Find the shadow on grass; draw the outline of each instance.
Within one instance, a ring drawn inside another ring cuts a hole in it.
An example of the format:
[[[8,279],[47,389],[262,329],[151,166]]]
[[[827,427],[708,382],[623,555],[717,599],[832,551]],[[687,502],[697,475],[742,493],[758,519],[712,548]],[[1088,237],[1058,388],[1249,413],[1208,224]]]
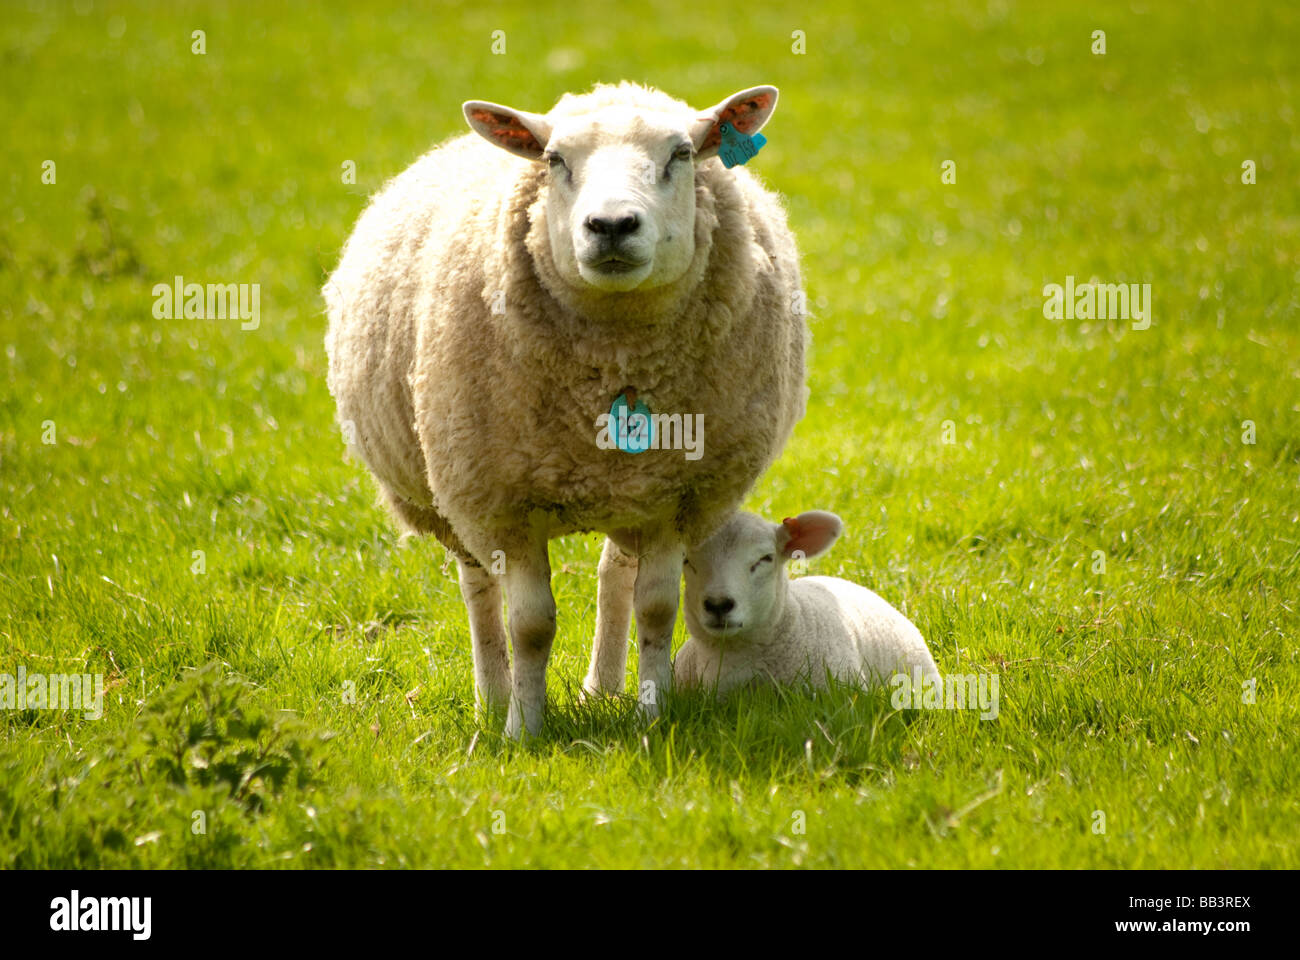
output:
[[[759,687],[736,691],[721,701],[704,689],[674,692],[658,718],[648,721],[641,716],[635,698],[627,695],[584,698],[575,683],[552,692],[543,733],[517,744],[505,738],[499,722],[484,730],[470,716],[462,713],[458,727],[468,743],[497,755],[523,750],[533,754],[588,755],[603,762],[634,757],[651,780],[675,777],[692,768],[702,768],[712,781],[828,780],[851,783],[889,777],[920,762],[927,719],[891,708],[887,689],[864,690],[833,680],[824,690],[810,687]]]

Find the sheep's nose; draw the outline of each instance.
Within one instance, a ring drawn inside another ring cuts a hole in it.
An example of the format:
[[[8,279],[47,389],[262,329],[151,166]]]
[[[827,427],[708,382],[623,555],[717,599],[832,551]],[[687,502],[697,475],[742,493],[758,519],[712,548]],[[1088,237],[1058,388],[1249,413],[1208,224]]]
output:
[[[735,600],[729,597],[709,597],[704,599],[703,604],[705,611],[720,618],[735,608]]]
[[[641,223],[640,215],[633,211],[625,211],[611,215],[604,215],[600,216],[590,215],[585,218],[584,225],[588,231],[599,236],[620,237],[628,235],[637,231]]]

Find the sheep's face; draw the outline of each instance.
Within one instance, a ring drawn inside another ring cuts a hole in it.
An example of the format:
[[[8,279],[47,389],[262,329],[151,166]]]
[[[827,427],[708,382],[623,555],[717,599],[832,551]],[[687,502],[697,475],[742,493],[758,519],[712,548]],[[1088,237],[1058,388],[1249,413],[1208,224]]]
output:
[[[695,149],[686,126],[667,115],[632,114],[613,108],[593,114],[558,121],[542,157],[548,168],[546,203],[551,255],[559,272],[570,284],[608,291],[647,289],[672,283],[688,270],[695,253]]]
[[[717,154],[721,124],[728,122],[744,133],[756,133],[775,108],[777,90],[758,86],[730,97],[709,110],[697,112],[666,98],[663,109],[650,110],[617,103],[586,112],[553,111],[551,115],[530,114],[482,101],[468,101],[463,108],[471,127],[495,145],[545,165],[548,172],[544,194],[551,257],[561,277],[574,287],[616,292],[663,287],[683,277],[695,257],[695,164]]]
[[[749,513],[735,513],[709,539],[687,551],[684,564],[685,580],[685,615],[691,635],[702,642],[721,645],[763,635],[782,615],[786,592],[786,564],[792,557],[812,558],[826,551],[838,537],[844,525],[833,513],[810,511],[775,525]]]

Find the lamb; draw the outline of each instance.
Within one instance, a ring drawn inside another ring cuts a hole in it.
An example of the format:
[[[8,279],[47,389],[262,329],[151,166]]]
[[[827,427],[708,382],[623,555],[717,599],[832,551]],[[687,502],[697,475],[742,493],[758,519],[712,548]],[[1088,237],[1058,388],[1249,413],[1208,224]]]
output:
[[[912,676],[915,667],[941,691],[943,681],[921,634],[909,620],[874,592],[838,577],[810,576],[789,580],[784,566],[794,556],[813,558],[825,552],[840,535],[844,525],[836,514],[811,510],[776,525],[750,513],[735,513],[709,539],[687,551],[685,563],[685,618],[691,635],[676,656],[674,668],[677,686],[715,686],[719,697],[749,682],[787,684],[803,680],[824,687],[828,675],[865,687],[889,680],[897,671]]]
[[[348,446],[368,467],[401,525],[440,540],[456,556],[472,641],[477,703],[490,714],[505,706],[507,735],[537,734],[542,724],[547,664],[556,628],[547,541],[584,530],[607,535],[598,568],[596,632],[584,690],[593,695],[623,691],[630,620],[635,609],[640,649],[639,701],[654,716],[673,679],[669,652],[677,613],[682,545],[702,539],[728,515],[782,448],[805,409],[806,322],[796,246],[779,199],[742,166],[725,167],[717,155],[724,138],[751,153],[778,100],[774,86],[748,88],[700,112],[654,89],[622,82],[563,97],[545,116],[478,100],[462,106],[472,132],[437,146],[387,185],[364,211],[323,291],[328,313],[329,385]],[[501,608],[503,586],[508,613],[511,666]],[[686,453],[684,423],[698,426]]]

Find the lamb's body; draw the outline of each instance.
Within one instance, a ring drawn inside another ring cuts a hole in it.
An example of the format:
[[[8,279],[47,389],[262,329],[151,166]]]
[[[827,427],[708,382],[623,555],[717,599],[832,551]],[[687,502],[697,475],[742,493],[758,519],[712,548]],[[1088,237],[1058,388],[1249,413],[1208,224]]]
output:
[[[543,163],[527,162],[470,133],[437,147],[388,184],[364,211],[327,285],[329,383],[346,436],[405,525],[436,536],[457,554],[474,640],[477,689],[497,701],[511,680],[500,613],[500,581],[482,572],[503,554],[515,664],[509,733],[540,723],[545,667],[555,622],[545,541],[570,532],[597,530],[609,535],[602,563],[596,645],[586,685],[590,690],[621,690],[634,581],[638,626],[653,655],[641,658],[654,686],[667,687],[680,546],[704,538],[777,455],[804,410],[804,321],[796,250],[780,202],[743,168],[725,169],[702,137],[723,115],[758,128],[775,103],[775,90],[759,87],[715,107],[712,120],[664,94],[625,84],[563,99],[546,117],[467,103],[467,118],[490,117],[486,133],[517,153],[518,135],[546,139],[554,125],[571,143],[591,113],[591,142],[613,157],[621,147],[613,128],[639,148],[639,131],[694,130],[700,158],[694,165],[694,250],[680,277],[657,286],[620,292],[584,286],[552,249],[555,224],[546,222],[556,190]],[[682,449],[653,449],[635,454],[600,447],[597,420],[628,387],[656,414],[704,415],[704,457],[689,460]]]
[[[823,687],[827,676],[864,686],[883,684],[898,671],[910,675],[913,667],[920,666],[923,676],[941,682],[935,663],[919,631],[905,616],[873,591],[839,577],[811,576],[790,581],[784,614],[768,633],[730,645],[690,638],[678,653],[674,668],[678,683],[715,685],[720,695],[752,681],[791,684],[806,680]]]
[[[714,686],[721,695],[752,681],[788,684],[804,680],[823,687],[829,676],[866,687],[888,681],[897,671],[910,675],[918,667],[924,677],[940,683],[937,667],[919,631],[903,614],[869,589],[842,579],[818,575],[789,580],[784,565],[794,556],[813,558],[828,550],[843,530],[841,518],[823,511],[809,511],[775,525],[749,513],[734,513],[711,537],[687,551],[685,609],[691,636],[678,653],[674,669],[677,684]]]

